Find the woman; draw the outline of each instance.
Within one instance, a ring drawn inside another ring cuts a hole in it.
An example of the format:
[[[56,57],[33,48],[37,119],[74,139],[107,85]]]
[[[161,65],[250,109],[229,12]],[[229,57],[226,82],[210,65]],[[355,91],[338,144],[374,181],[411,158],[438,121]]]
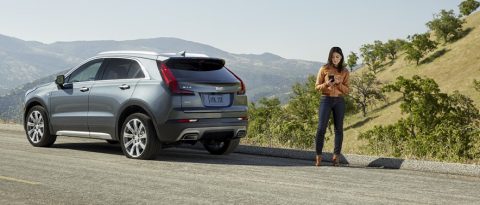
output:
[[[319,109],[319,121],[316,136],[316,166],[320,166],[322,158],[322,152],[327,125],[330,117],[330,112],[333,112],[334,127],[335,133],[334,153],[332,161],[334,166],[338,166],[338,162],[341,151],[343,139],[343,123],[345,111],[345,102],[344,97],[349,91],[349,72],[344,66],[344,57],[341,48],[337,47],[332,47],[330,50],[327,64],[321,67],[318,73],[315,85],[316,90],[322,93]]]

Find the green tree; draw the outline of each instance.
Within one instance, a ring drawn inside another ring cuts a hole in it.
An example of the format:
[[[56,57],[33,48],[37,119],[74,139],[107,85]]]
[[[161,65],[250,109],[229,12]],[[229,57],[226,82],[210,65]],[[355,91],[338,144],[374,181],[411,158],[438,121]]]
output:
[[[301,148],[309,148],[313,147],[315,134],[318,122],[318,108],[320,104],[321,93],[315,89],[316,76],[310,75],[304,83],[295,83],[292,87],[292,94],[284,112],[284,120],[285,122],[283,126],[279,128],[278,132],[284,134],[280,137],[280,141],[290,146]]]
[[[446,43],[456,39],[461,35],[462,29],[462,24],[466,21],[455,16],[454,11],[452,10],[448,11],[442,10],[439,14],[435,14],[433,20],[426,23],[426,24],[430,29],[430,30],[434,32],[437,39],[442,39],[444,43]]]
[[[416,65],[419,65],[420,61],[428,52],[432,51],[437,48],[437,43],[436,42],[429,39],[430,35],[429,33],[426,33],[422,34],[415,34],[411,36],[406,37],[411,41],[409,42],[404,43],[404,49],[406,54],[405,59],[408,61],[412,61],[416,62]]]
[[[368,67],[368,69],[374,73],[375,74],[381,71],[382,65],[382,64],[385,60],[386,56],[386,52],[381,41],[376,40],[373,44],[365,44],[361,46],[360,50],[363,61]]]
[[[474,88],[478,91],[480,92],[480,81],[474,80],[473,84],[474,82]]]
[[[347,58],[347,64],[349,68],[350,66],[350,71],[353,72],[353,67],[357,65],[358,57],[356,53],[352,52],[351,52]]]
[[[269,144],[271,145],[274,137],[270,131],[271,130],[271,126],[275,124],[281,113],[282,109],[280,105],[280,100],[277,98],[263,98],[259,100],[258,105],[254,103],[249,103],[248,108],[249,108],[248,113],[249,123],[247,140],[253,143],[262,145]]]
[[[403,94],[401,106],[402,112],[406,114],[406,118],[400,120],[395,124],[384,126],[377,126],[370,130],[361,134],[360,139],[367,139],[369,146],[365,148],[377,154],[384,154],[396,156],[412,156],[420,158],[429,158],[454,161],[462,161],[476,159],[480,158],[480,115],[478,110],[471,99],[456,92],[451,95],[441,92],[436,82],[432,79],[423,79],[416,75],[411,79],[406,79],[401,76],[392,84],[385,86],[385,90],[399,92]]]
[[[405,41],[401,39],[397,39],[395,40],[389,40],[384,44],[384,48],[388,55],[388,58],[392,60],[392,61],[396,59],[397,58],[397,54],[403,47],[405,43]]]
[[[368,72],[364,72],[359,76],[352,76],[351,78],[350,85],[352,89],[350,96],[352,99],[361,110],[363,114],[363,117],[366,117],[367,111],[367,107],[373,104],[377,101],[386,99],[382,91],[381,87],[381,82],[377,80],[374,74]]]
[[[480,3],[478,1],[472,0],[465,0],[459,4],[459,9],[461,13],[462,14],[466,16],[470,15],[471,13],[477,9],[480,5]]]

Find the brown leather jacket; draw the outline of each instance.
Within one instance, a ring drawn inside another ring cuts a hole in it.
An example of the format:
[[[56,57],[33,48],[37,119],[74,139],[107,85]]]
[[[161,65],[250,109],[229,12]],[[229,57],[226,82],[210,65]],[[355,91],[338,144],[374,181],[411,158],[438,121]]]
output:
[[[349,86],[349,72],[345,67],[340,73],[336,68],[325,65],[320,68],[316,78],[315,89],[321,92],[323,95],[335,97],[347,95],[350,89]],[[329,75],[333,75],[335,79],[335,82],[333,86],[328,86],[328,81]]]

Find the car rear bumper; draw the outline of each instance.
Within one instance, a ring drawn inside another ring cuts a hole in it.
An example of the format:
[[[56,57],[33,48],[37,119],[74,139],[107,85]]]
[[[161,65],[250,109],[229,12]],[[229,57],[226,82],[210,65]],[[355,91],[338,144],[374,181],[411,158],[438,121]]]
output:
[[[179,122],[176,120],[168,120],[165,124],[161,124],[157,126],[157,135],[160,141],[164,143],[170,143],[182,141],[192,141],[214,139],[222,140],[229,139],[240,138],[246,136],[247,128],[248,121],[244,119],[240,118],[218,118],[214,119],[199,119],[195,122]]]

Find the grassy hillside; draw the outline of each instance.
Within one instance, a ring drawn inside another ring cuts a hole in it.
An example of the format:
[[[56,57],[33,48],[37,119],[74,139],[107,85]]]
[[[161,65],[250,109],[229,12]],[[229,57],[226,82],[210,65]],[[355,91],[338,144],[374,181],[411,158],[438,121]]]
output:
[[[474,89],[473,84],[474,79],[480,80],[480,12],[477,12],[467,17],[467,21],[464,25],[464,29],[471,30],[466,36],[453,43],[445,45],[440,44],[436,51],[431,52],[427,57],[433,60],[430,62],[426,62],[418,66],[413,63],[406,62],[403,55],[399,55],[398,59],[390,66],[386,66],[384,70],[377,75],[378,79],[384,83],[389,83],[395,80],[399,76],[403,76],[409,78],[415,75],[432,78],[439,84],[441,91],[450,94],[456,90],[474,100],[476,105],[480,110],[480,93]],[[371,109],[365,119],[360,114],[347,118],[345,123],[344,153],[363,153],[360,147],[366,143],[357,139],[358,135],[363,132],[372,128],[376,125],[383,125],[392,124],[400,119],[402,116],[400,109],[399,94],[391,93],[387,95],[390,102],[386,104],[381,102]],[[333,151],[333,142],[331,141],[326,143],[326,151]],[[355,72],[353,75],[359,74]],[[362,72],[362,69],[357,72]],[[440,53],[444,54],[438,55]]]

